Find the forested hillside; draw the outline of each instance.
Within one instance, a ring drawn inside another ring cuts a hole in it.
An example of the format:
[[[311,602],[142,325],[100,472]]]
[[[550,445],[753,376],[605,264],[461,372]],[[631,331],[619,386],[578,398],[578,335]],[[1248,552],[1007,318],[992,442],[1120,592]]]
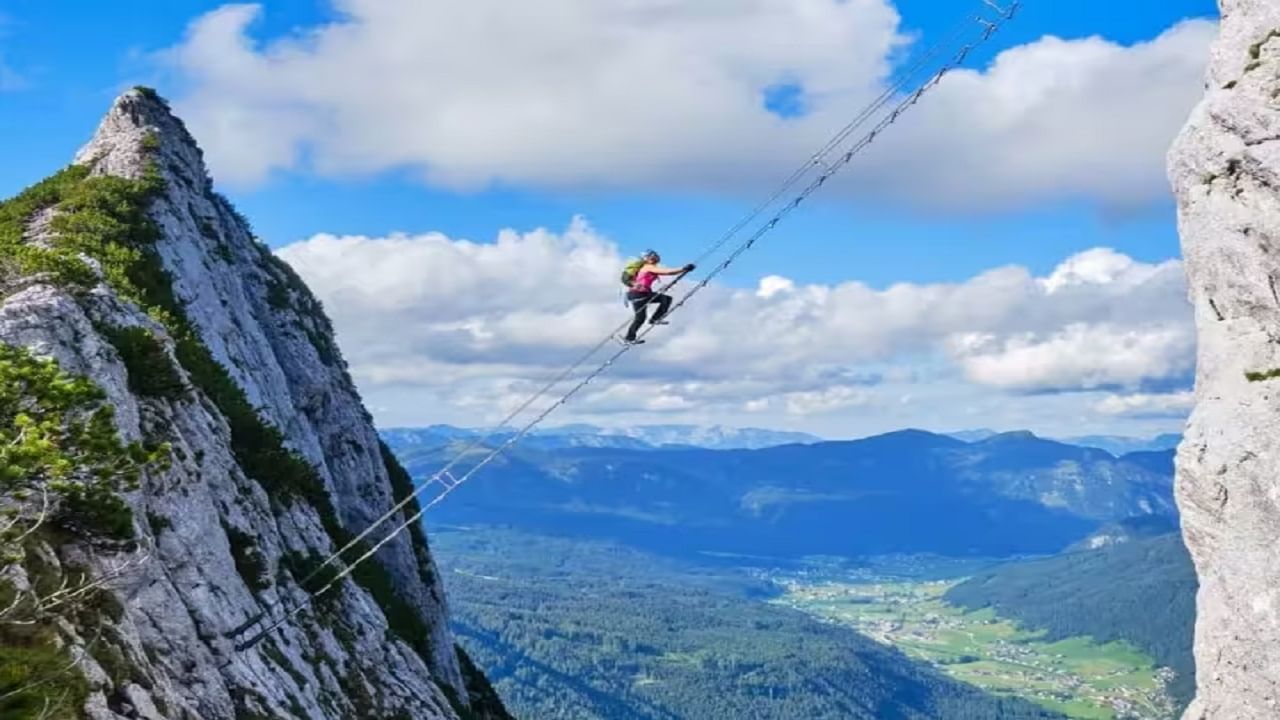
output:
[[[994,698],[915,662],[848,629],[819,622],[797,612],[753,600],[748,596],[772,589],[734,574],[721,575],[602,543],[559,540],[500,530],[450,531],[437,527],[434,536],[456,617],[455,629],[467,651],[481,665],[517,716],[531,718],[637,720],[641,718],[747,718],[787,720],[798,718],[1001,720],[1059,717],[1023,701]]]
[[[952,589],[945,597],[949,602],[971,608],[993,607],[1000,615],[1016,619],[1026,627],[1045,630],[1051,640],[1086,635],[1102,641],[1126,640],[1178,673],[1170,690],[1182,705],[1188,702],[1195,689],[1192,646],[1197,578],[1180,534],[1175,533],[1044,559],[1005,565],[977,575]]]

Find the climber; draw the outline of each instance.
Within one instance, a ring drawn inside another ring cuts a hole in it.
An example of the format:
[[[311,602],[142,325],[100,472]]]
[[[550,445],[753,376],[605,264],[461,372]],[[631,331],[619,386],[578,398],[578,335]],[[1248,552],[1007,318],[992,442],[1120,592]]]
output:
[[[637,333],[646,320],[650,303],[656,305],[657,309],[649,321],[651,325],[666,325],[665,317],[669,311],[672,303],[672,298],[668,295],[653,290],[653,285],[659,276],[679,276],[695,270],[695,264],[687,264],[680,268],[663,268],[658,263],[662,260],[656,251],[647,250],[639,259],[628,264],[622,274],[622,281],[628,288],[625,298],[634,311],[634,319],[627,332],[623,342],[629,344],[639,344],[645,341],[637,338]]]

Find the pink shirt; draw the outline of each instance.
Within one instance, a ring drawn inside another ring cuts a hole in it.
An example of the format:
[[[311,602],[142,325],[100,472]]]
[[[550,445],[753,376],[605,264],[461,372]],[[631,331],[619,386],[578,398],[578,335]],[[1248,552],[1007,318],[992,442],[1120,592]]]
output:
[[[637,275],[633,284],[632,289],[638,291],[652,292],[653,283],[659,278],[658,274],[650,271],[641,270]]]

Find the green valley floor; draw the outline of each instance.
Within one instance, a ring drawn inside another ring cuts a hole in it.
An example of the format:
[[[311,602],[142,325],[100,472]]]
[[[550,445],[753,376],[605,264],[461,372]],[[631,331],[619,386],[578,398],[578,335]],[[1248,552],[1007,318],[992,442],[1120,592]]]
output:
[[[489,527],[432,527],[433,551],[445,576],[458,639],[491,679],[517,717],[575,720],[855,718],[870,720],[1007,720],[1060,718],[1164,719],[1169,704],[1152,661],[1122,644],[1096,645],[1082,639],[1045,643],[985,611],[973,613],[946,605],[941,596],[960,576],[975,575],[992,564],[913,556],[858,563],[835,559],[790,566],[770,559],[716,556],[697,563],[662,558],[607,542],[571,540]]]
[[[942,597],[957,581],[853,577],[843,580],[781,575],[773,579],[787,590],[775,602],[854,629],[878,641],[933,664],[955,678],[997,694],[1026,698],[1073,718],[1107,720],[1115,718],[1168,718],[1175,712],[1165,689],[1169,671],[1156,668],[1152,660],[1124,642],[1097,644],[1084,637],[1048,642],[1041,640],[1039,633],[1027,632],[989,610],[970,611],[948,604]]]
[[[793,720],[797,717],[850,720],[1061,720],[1062,716],[1020,698],[992,696],[856,632],[767,601],[778,594],[776,585],[752,577],[737,565],[707,565],[667,560],[609,543],[556,538],[492,528],[436,527],[431,528],[431,547],[446,581],[456,635],[517,717],[555,717],[559,720]]]

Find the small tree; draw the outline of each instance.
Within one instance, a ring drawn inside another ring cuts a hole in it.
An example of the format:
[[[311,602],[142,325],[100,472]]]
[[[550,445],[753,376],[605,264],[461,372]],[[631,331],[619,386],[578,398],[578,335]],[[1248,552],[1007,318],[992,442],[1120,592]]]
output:
[[[73,573],[49,561],[39,542],[56,534],[78,537],[87,542],[124,541],[134,537],[133,514],[119,493],[137,488],[143,470],[167,457],[168,447],[122,442],[114,423],[114,413],[103,392],[88,379],[67,374],[54,361],[35,358],[26,349],[0,344],[0,649],[0,715],[19,717],[57,717],[83,700],[84,684],[75,668],[80,658],[69,655],[56,633],[56,621],[94,602],[103,585],[142,561],[142,552],[92,577],[88,571]]]
[[[133,535],[132,514],[118,492],[136,489],[143,468],[162,459],[168,451],[164,446],[148,448],[139,443],[122,443],[115,428],[113,408],[105,404],[105,394],[88,379],[65,374],[54,361],[34,358],[24,349],[0,344],[0,495],[7,518],[0,541],[11,544],[48,520],[76,533],[126,539]]]

